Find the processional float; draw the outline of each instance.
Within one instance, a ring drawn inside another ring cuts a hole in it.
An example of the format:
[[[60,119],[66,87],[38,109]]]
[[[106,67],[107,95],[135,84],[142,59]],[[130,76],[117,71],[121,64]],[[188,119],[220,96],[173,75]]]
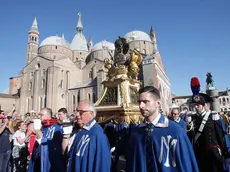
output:
[[[101,124],[110,122],[111,120],[118,124],[126,123],[127,124],[135,124],[139,123],[142,119],[139,109],[137,99],[138,101],[138,91],[141,85],[141,83],[138,79],[139,70],[139,66],[142,62],[142,56],[138,49],[129,50],[129,45],[126,41],[126,39],[118,37],[118,38],[115,42],[115,51],[113,59],[106,58],[104,61],[104,66],[103,70],[107,73],[106,79],[102,82],[104,90],[103,90],[102,94],[98,100],[95,104],[97,111],[97,116],[96,120]]]

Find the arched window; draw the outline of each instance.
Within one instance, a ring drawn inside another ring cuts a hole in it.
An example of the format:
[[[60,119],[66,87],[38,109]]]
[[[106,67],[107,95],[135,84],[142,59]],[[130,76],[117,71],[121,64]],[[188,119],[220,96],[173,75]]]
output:
[[[97,102],[96,101],[96,95],[97,94],[93,93],[93,103]]]
[[[37,42],[37,38],[35,36],[35,42]]]
[[[29,90],[32,90],[32,82],[30,82],[29,85]]]
[[[40,67],[40,63],[36,63],[38,64],[34,67],[37,69],[41,68]]]
[[[80,89],[78,92],[78,104],[80,101]]]
[[[44,68],[42,71],[42,76],[43,78],[46,74],[46,70]]]
[[[229,99],[227,97],[227,104],[229,104]]]
[[[220,97],[219,102],[221,105],[221,99]]]
[[[26,111],[29,112],[29,98],[26,98]]]
[[[162,88],[160,83],[159,87],[159,91],[161,95],[162,93]]]
[[[88,100],[91,101],[91,96],[89,92],[88,95]]]
[[[72,97],[72,103],[73,111],[75,111],[76,107],[76,96],[74,94]]]
[[[61,80],[60,87],[61,88],[63,88],[63,80]]]
[[[89,78],[92,78],[92,71],[90,71],[89,74]]]
[[[46,108],[46,96],[44,96],[43,101],[43,107]]]
[[[39,97],[39,109],[41,110],[43,107],[43,98],[41,97]]]
[[[41,85],[42,90],[44,87],[45,89],[45,80],[43,78]]]
[[[34,41],[34,37],[32,37],[32,41]]]
[[[32,71],[30,74],[30,78],[32,78],[34,74]]]
[[[76,103],[76,99],[74,94],[72,97],[73,106],[75,109]]]

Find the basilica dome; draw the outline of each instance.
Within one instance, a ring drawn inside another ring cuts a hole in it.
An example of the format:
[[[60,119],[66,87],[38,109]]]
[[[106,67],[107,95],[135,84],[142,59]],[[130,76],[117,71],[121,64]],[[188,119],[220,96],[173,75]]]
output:
[[[55,36],[52,36],[48,37],[41,42],[40,47],[48,45],[62,46],[69,49],[70,47],[69,43],[67,43],[69,42],[65,40],[64,37]]]
[[[99,43],[95,44],[93,48],[92,47],[92,51],[96,51],[105,49],[106,50],[113,50],[114,52],[115,48],[114,44],[105,40],[101,41]]]
[[[87,42],[85,37],[83,33],[80,32],[76,34],[73,39],[70,47],[72,49],[70,50],[77,51],[88,51]]]
[[[141,31],[135,30],[136,31],[132,31],[126,34],[124,37],[127,41],[127,42],[136,41],[146,41],[151,42],[150,36],[146,33]]]

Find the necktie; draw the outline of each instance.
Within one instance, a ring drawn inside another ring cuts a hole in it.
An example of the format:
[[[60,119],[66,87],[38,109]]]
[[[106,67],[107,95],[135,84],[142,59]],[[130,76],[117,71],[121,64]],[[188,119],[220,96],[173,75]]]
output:
[[[147,124],[146,129],[145,127],[146,134],[147,132],[146,143],[146,160],[147,172],[152,172],[154,171],[153,164],[153,155],[152,142],[151,133],[152,133],[154,129],[154,125],[152,124]]]

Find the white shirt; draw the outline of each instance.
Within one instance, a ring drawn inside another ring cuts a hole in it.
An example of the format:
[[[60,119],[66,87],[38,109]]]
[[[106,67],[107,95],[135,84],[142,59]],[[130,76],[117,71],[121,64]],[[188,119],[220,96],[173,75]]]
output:
[[[20,130],[17,130],[14,134],[12,138],[14,141],[14,146],[25,146],[25,143],[20,144],[17,140],[18,136],[19,137],[22,139],[23,139],[27,136],[25,136],[25,132],[21,132]]]
[[[161,114],[158,114],[158,115],[152,122],[153,125],[155,126],[158,122],[161,116]]]
[[[70,138],[68,144],[68,152],[69,152],[72,145],[75,139],[77,133],[74,133]]]
[[[173,120],[178,123],[179,123],[181,119],[180,117],[176,119]]]

